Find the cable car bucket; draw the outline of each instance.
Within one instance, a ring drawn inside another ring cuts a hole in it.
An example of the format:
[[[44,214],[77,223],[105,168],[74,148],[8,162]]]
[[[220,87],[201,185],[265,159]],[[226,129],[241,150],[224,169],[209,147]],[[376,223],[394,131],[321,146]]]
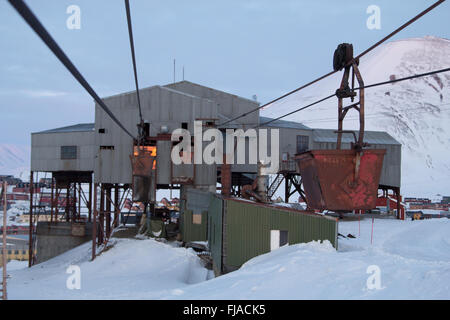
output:
[[[386,149],[365,149],[369,145],[363,142],[364,134],[364,83],[358,68],[359,61],[353,58],[353,48],[351,44],[340,44],[335,52],[333,62],[335,70],[345,69],[340,88],[335,92],[338,99],[338,125],[336,150],[313,150],[302,153],[295,157],[298,165],[298,172],[302,177],[308,208],[319,210],[346,211],[359,210],[367,210],[375,208],[380,177]],[[354,109],[359,112],[360,128],[358,138],[353,131],[343,131],[343,121],[349,109]],[[342,135],[346,133],[352,133],[355,141],[349,150],[341,150]],[[359,85],[359,101],[353,104],[356,94],[354,87],[354,79],[356,75]],[[349,106],[343,107],[343,98],[350,98],[352,102]],[[348,83],[350,69],[352,70],[352,89]]]
[[[156,146],[139,146],[134,146],[134,151],[130,158],[132,166],[132,179],[133,201],[147,203],[156,201]]]

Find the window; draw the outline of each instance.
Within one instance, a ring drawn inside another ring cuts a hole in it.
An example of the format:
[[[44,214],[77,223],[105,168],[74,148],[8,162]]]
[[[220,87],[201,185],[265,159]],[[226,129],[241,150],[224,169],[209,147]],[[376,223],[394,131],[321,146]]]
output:
[[[106,133],[106,129],[105,128],[101,128],[97,131],[101,134],[105,134]]]
[[[61,159],[77,159],[77,146],[61,146]]]
[[[192,216],[192,223],[195,224],[201,224],[202,222],[202,215],[199,213],[193,213]]]
[[[286,230],[271,230],[270,233],[270,250],[272,251],[281,247],[285,245],[288,245],[288,231]]]
[[[307,151],[309,148],[309,136],[299,135],[297,137],[297,153],[301,153]]]
[[[145,137],[149,137],[150,135],[150,123],[146,122],[145,122],[143,127],[144,135]]]
[[[114,146],[100,146],[100,150],[114,150]]]
[[[183,128],[181,129],[186,129],[187,131],[188,127],[188,123],[186,122],[182,122],[181,127]]]
[[[19,250],[15,250],[14,253],[16,255],[20,254],[19,253]]]

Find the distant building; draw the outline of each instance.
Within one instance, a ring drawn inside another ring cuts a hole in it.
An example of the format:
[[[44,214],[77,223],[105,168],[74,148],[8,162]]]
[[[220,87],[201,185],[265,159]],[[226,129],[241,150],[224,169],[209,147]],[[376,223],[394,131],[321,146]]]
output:
[[[443,196],[442,201],[441,199],[441,204],[448,204],[446,205],[450,204],[450,196]]]
[[[8,184],[9,185],[14,185],[18,184],[22,182],[21,179],[17,178],[16,178],[12,175],[0,175],[0,182],[2,182],[6,181]]]
[[[27,238],[23,238],[19,236],[8,236],[7,239],[7,261],[14,260],[24,261],[28,260],[29,256],[29,251],[28,240]],[[0,242],[0,259],[3,259],[2,249],[2,245]]]

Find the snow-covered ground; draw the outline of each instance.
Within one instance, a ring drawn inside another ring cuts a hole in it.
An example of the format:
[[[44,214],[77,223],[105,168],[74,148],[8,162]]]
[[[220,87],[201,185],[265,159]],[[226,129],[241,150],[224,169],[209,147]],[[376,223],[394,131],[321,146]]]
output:
[[[118,239],[115,246],[101,255],[93,262],[89,261],[90,253],[90,242],[51,260],[28,269],[12,270],[8,285],[9,299],[450,299],[450,219],[436,219],[416,221],[402,221],[387,219],[375,219],[373,242],[371,246],[371,219],[366,219],[359,222],[339,222],[339,232],[344,235],[353,234],[356,238],[340,239],[338,252],[330,244],[314,242],[288,246],[250,260],[238,271],[210,280],[207,271],[193,251],[178,247],[174,244],[166,244],[151,240]],[[81,290],[67,290],[66,281],[71,275],[65,272],[70,265],[79,265],[81,272]],[[368,289],[366,283],[371,274],[367,273],[368,266],[378,266],[380,273],[381,289]]]

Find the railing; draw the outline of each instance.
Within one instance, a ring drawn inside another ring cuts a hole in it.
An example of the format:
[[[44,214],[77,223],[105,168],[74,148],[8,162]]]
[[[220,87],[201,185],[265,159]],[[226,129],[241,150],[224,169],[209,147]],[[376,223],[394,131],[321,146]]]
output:
[[[297,165],[295,160],[291,159],[289,160],[284,160],[280,162],[280,166],[279,171],[282,172],[296,172],[297,170]]]

